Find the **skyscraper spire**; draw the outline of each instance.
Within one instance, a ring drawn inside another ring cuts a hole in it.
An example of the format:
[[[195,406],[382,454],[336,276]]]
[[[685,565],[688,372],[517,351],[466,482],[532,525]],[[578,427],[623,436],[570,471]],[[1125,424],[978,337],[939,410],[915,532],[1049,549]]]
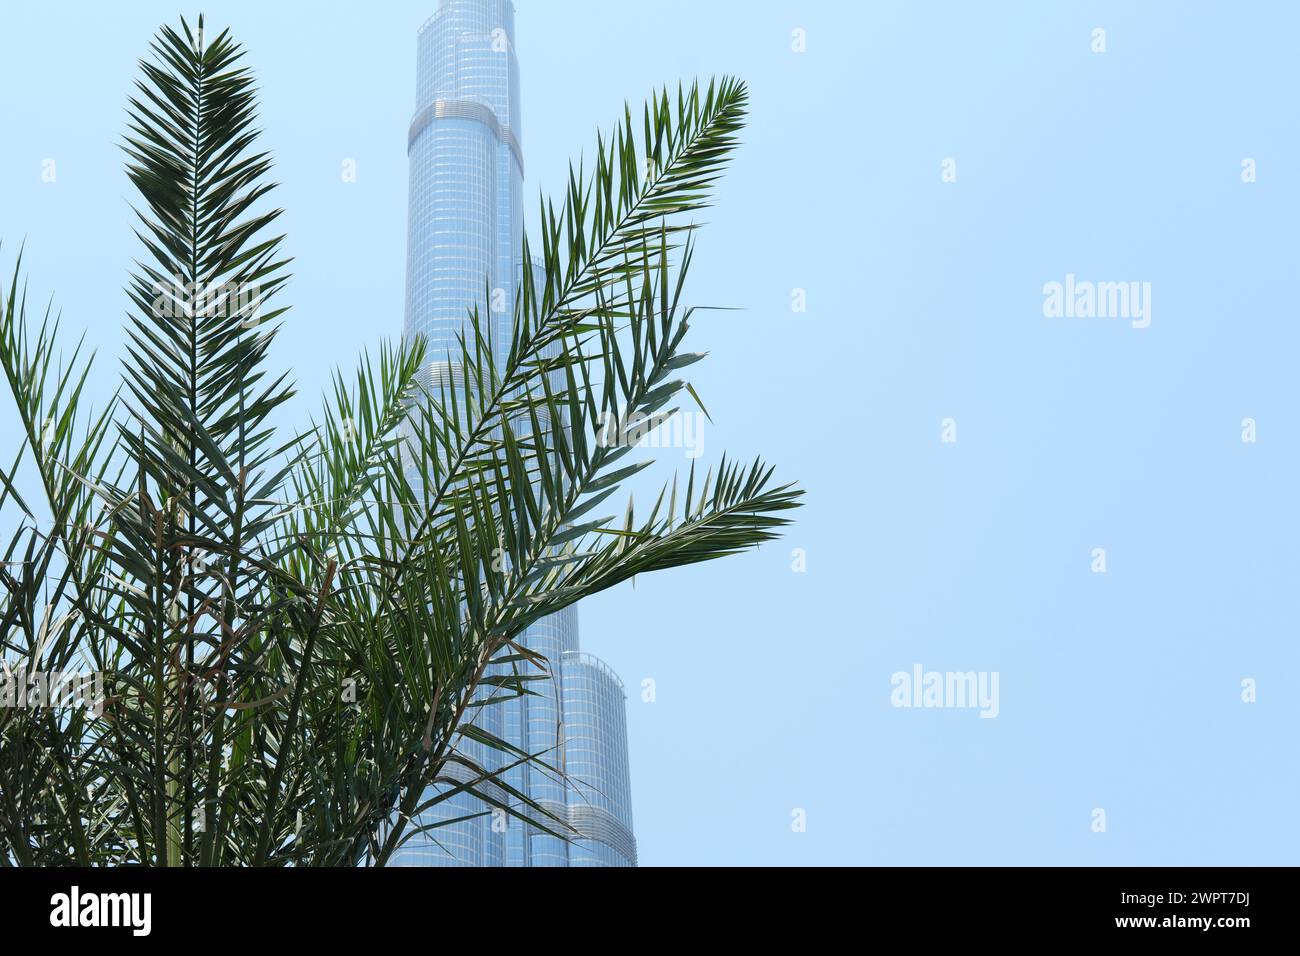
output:
[[[429,382],[459,380],[459,335],[474,307],[502,362],[509,343],[516,297],[526,265],[522,260],[522,184],[524,168],[520,129],[519,71],[514,42],[514,7],[508,0],[441,0],[436,13],[421,28],[418,39],[416,112],[407,137],[410,169],[405,335],[423,334],[429,343]],[[410,842],[394,859],[396,865],[509,865],[513,866],[636,865],[636,846],[632,831],[624,685],[606,664],[579,650],[577,608],[572,607],[530,625],[521,642],[548,660],[550,678],[535,694],[480,708],[476,721],[487,731],[565,771],[564,780],[538,765],[509,770],[505,780],[550,812],[567,820],[582,838],[569,843],[498,812],[465,793],[434,806],[426,820],[458,820]],[[499,756],[479,747],[470,756],[483,765]]]

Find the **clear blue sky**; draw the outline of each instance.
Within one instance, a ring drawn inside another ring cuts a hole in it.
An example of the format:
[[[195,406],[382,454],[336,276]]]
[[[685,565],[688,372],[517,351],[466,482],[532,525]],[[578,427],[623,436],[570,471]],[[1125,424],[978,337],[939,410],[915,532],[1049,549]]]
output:
[[[705,458],[762,453],[809,490],[789,540],[730,561],[651,576],[582,604],[582,644],[615,666],[627,684],[636,830],[643,864],[1295,863],[1300,843],[1297,729],[1298,415],[1295,228],[1300,208],[1295,7],[1285,4],[611,2],[517,0],[528,195],[560,187],[567,161],[656,83],[731,71],[750,82],[754,110],[744,148],[701,237],[692,300],[744,308],[700,317],[690,348],[713,353],[694,380],[716,423],[705,431]],[[405,135],[413,107],[415,31],[436,5],[425,3],[207,3],[210,24],[232,26],[262,79],[264,116],[296,277],[288,294],[295,306],[274,358],[294,367],[306,420],[331,368],[402,328],[407,177]],[[56,296],[71,329],[85,328],[104,356],[101,393],[115,370],[133,242],[119,142],[134,66],[158,25],[194,11],[148,2],[8,4],[0,18],[0,234],[6,271],[24,236],[33,291]],[[1043,317],[1043,285],[1072,273],[1082,280],[1151,282],[1152,324]],[[892,708],[890,675],[919,663],[929,670],[998,672],[1001,713]],[[0,413],[0,449],[16,440],[9,411]],[[1257,681],[1257,703],[1241,701],[1242,678]],[[957,443],[940,441],[942,419],[956,420]],[[1241,442],[1244,417],[1257,420],[1258,441]],[[1256,160],[1257,182],[1242,183],[1242,159]],[[807,312],[791,311],[794,288],[807,290]],[[1093,808],[1106,810],[1106,833],[1092,833]],[[806,550],[807,571],[790,570],[794,547]],[[656,681],[656,702],[641,702],[642,679]],[[941,181],[944,159],[956,159],[957,182]],[[1091,52],[1096,27],[1106,29],[1106,53]],[[42,183],[42,160],[53,158],[58,180]],[[1106,548],[1106,573],[1090,570],[1097,547]],[[806,30],[806,53],[791,51],[794,29]],[[339,177],[347,158],[357,161],[357,183]],[[806,833],[791,830],[794,809],[806,811]]]

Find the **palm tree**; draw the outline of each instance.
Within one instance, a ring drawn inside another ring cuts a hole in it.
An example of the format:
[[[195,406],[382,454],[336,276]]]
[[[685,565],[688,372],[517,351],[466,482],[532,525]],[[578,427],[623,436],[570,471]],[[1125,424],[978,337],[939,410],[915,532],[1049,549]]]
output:
[[[515,749],[471,720],[478,708],[529,693],[549,664],[518,641],[528,624],[639,574],[738,553],[774,538],[801,494],[759,461],[671,479],[647,512],[604,505],[646,462],[628,463],[629,442],[608,439],[610,420],[662,423],[693,390],[680,374],[703,356],[681,351],[692,311],[681,303],[698,212],[737,145],[748,95],[732,78],[653,97],[638,128],[629,109],[611,137],[598,140],[594,170],[572,169],[562,201],[542,204],[539,278],[526,275],[505,357],[468,312],[453,376],[429,373],[453,357],[428,355],[420,340],[383,347],[352,375],[337,373],[318,423],[286,439],[269,422],[294,391],[269,365],[288,266],[267,200],[270,156],[257,150],[255,81],[228,31],[208,41],[201,19],[159,31],[129,104],[128,174],[141,199],[136,230],[142,250],[127,288],[131,305],[119,393],[97,412],[83,398],[92,357],[61,358],[58,319],[30,317],[20,258],[1,304],[0,358],[25,438],[0,491],[11,534],[0,568],[0,636],[10,692],[30,676],[92,671],[106,676],[97,707],[0,707],[0,865],[384,865],[409,838],[432,828],[427,809],[459,792],[565,838],[573,831],[506,781],[505,769],[547,758]],[[471,742],[494,753],[491,768],[471,758]]]

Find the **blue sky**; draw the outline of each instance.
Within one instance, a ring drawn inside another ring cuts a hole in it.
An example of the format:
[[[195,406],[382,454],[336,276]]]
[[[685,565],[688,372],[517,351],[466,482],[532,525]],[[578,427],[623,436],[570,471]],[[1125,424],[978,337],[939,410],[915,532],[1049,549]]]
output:
[[[700,316],[688,347],[712,353],[693,379],[711,414],[702,459],[761,453],[809,491],[788,540],[729,561],[646,577],[581,605],[582,641],[626,681],[636,826],[642,864],[1293,864],[1300,846],[1297,753],[1297,418],[1295,261],[1299,148],[1294,41],[1300,16],[1285,4],[659,2],[644,4],[516,0],[528,196],[560,188],[568,160],[656,84],[726,72],[749,81],[753,109],[743,148],[702,233],[690,289],[693,302],[742,308]],[[415,33],[435,4],[209,2],[210,24],[232,26],[261,78],[265,142],[273,151],[295,277],[276,359],[294,369],[305,421],[331,369],[402,329],[407,174],[404,138],[413,107]],[[101,348],[100,393],[115,374],[133,240],[119,141],[135,64],[156,28],[182,12],[170,2],[11,4],[0,19],[0,262],[24,240],[33,293],[54,294],[68,324]],[[892,707],[890,675],[913,668],[999,674],[999,713]],[[1151,323],[1043,316],[1043,286],[1066,278],[1151,283]],[[0,448],[16,441],[9,411],[0,414]],[[1242,442],[1242,419],[1255,419],[1257,441]],[[792,571],[792,548],[804,549],[806,571]],[[356,160],[357,182],[339,176],[345,159]],[[1245,678],[1256,681],[1256,702],[1241,700]],[[1106,573],[1093,572],[1095,548],[1105,548]],[[56,181],[42,182],[44,160],[55,159]],[[940,440],[949,417],[958,440]]]

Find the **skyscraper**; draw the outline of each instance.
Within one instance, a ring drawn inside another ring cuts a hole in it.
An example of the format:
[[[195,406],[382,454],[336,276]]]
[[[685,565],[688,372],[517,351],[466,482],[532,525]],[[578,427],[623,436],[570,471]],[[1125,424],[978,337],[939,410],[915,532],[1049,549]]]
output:
[[[519,73],[514,42],[514,8],[510,0],[442,0],[418,35],[416,110],[407,139],[410,170],[405,335],[423,334],[429,343],[429,382],[459,381],[458,336],[473,305],[489,328],[501,362],[508,348],[516,294],[522,279],[522,184],[524,171],[519,110]],[[411,842],[395,857],[396,865],[506,865],[517,866],[636,865],[636,844],[632,833],[625,694],[621,682],[606,664],[579,650],[577,608],[572,607],[529,626],[522,643],[549,660],[551,680],[535,695],[480,708],[477,720],[488,730],[529,753],[546,752],[546,761],[564,769],[563,780],[537,766],[515,767],[505,779],[575,828],[581,837],[571,844],[517,820],[486,815],[449,824]],[[462,793],[429,811],[445,821],[487,811],[487,806]],[[481,762],[497,758],[481,747],[470,754]]]

